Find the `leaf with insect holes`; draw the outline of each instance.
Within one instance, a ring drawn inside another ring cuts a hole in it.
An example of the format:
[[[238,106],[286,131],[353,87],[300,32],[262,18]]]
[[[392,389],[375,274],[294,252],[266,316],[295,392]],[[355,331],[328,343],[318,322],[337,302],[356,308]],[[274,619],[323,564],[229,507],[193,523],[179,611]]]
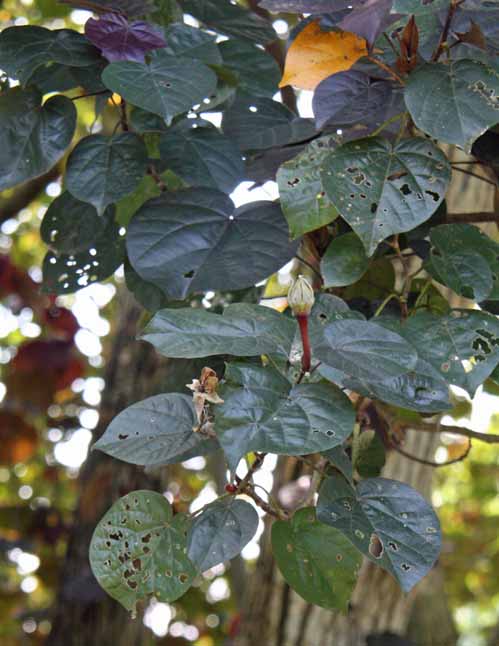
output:
[[[226,377],[228,384],[222,392],[224,403],[218,407],[215,422],[215,431],[226,456],[230,469],[235,470],[240,459],[249,451],[261,451],[287,455],[304,455],[328,449],[342,443],[352,433],[355,415],[348,397],[331,384],[301,384],[294,386],[274,368],[232,363],[227,366]]]
[[[95,208],[90,204],[77,200],[66,190],[52,202],[46,212],[41,223],[40,232],[43,241],[55,251],[64,254],[74,254],[89,249],[100,238],[110,221],[114,216],[114,209],[109,206],[103,216],[99,216]]]
[[[309,603],[330,609],[336,608],[345,612],[354,587],[361,562],[361,556],[346,538],[337,530],[317,521],[313,507],[298,510],[289,521],[275,521],[272,526],[272,551],[282,575],[290,586],[294,590]]]
[[[476,390],[489,376],[499,362],[499,322],[496,316],[477,310],[454,310],[449,315],[440,316],[427,312],[419,312],[409,318],[399,331],[416,349],[420,358],[430,364],[446,382],[464,388],[472,397]],[[466,361],[467,369],[462,365]]]
[[[43,262],[43,292],[59,294],[73,293],[93,283],[102,281],[109,277],[118,269],[125,259],[125,241],[119,226],[114,220],[114,207],[109,207],[110,209],[105,227],[91,244],[77,252],[60,251],[55,249],[49,251],[46,255]]]
[[[123,15],[115,13],[100,15],[99,19],[90,18],[85,25],[85,35],[102,53],[105,58],[110,61],[126,60],[143,62],[146,53],[154,49],[165,47],[166,41],[157,28],[149,23],[142,21],[129,22]]]
[[[430,239],[432,248],[430,256],[425,264],[425,269],[438,281],[454,290],[456,293],[479,302],[486,299],[495,300],[499,298],[499,244],[483,233],[475,226],[463,223],[435,226],[430,232]]]
[[[338,216],[338,212],[327,197],[322,187],[321,176],[321,165],[331,150],[336,147],[338,138],[334,135],[319,138],[312,142],[297,156],[281,165],[277,173],[276,179],[279,189],[281,208],[286,219],[293,239],[330,223]]]
[[[190,522],[184,514],[173,515],[172,508],[164,496],[153,491],[139,490],[122,497],[108,510],[95,529],[90,546],[90,563],[94,576],[107,593],[122,604],[126,609],[134,611],[137,603],[152,596],[162,602],[172,602],[182,596],[190,587],[197,573],[196,568],[188,558],[186,537]]]
[[[122,96],[128,102],[147,111],[161,116],[169,125],[175,116],[189,111],[195,104],[202,103],[204,99],[211,95],[217,85],[217,78],[214,72],[200,61],[178,58],[167,53],[163,50],[155,50],[149,54],[150,61],[146,63],[131,61],[118,61],[107,66],[101,76],[106,87]]]
[[[322,31],[319,22],[313,21],[302,29],[289,48],[286,56],[284,72],[279,87],[289,85],[307,90],[314,90],[319,83],[324,79],[335,73],[347,70],[361,57],[367,55],[366,43],[364,39],[345,31]]]
[[[102,135],[91,135],[82,139],[73,150],[68,160],[66,172],[66,185],[69,192],[78,199],[92,204],[101,215],[109,204],[115,203],[125,196],[132,193],[146,174],[148,162],[148,157],[146,147],[140,137],[132,133],[124,133],[110,137]]]
[[[393,234],[409,231],[430,218],[443,200],[450,180],[451,170],[447,158],[433,143],[421,138],[410,138],[394,144],[380,137],[369,137],[344,144],[333,151],[323,164],[322,179],[324,189],[339,212],[361,239],[370,257],[380,242]]]
[[[462,59],[455,61],[450,60],[445,63],[429,63],[417,69],[409,76],[405,89],[405,103],[417,127],[432,137],[442,142],[458,145],[466,151],[470,153],[473,142],[490,127],[499,122],[499,75],[494,67],[478,61]]]
[[[131,264],[142,278],[157,285],[172,299],[184,299],[187,294],[200,291],[221,289],[229,291],[252,286],[277,271],[293,257],[297,247],[297,243],[290,243],[286,222],[277,203],[263,201],[250,203],[236,209],[231,199],[219,190],[205,188],[191,188],[162,195],[145,203],[132,218],[127,235],[127,249]]]
[[[337,474],[326,478],[319,492],[317,511],[318,519],[343,533],[367,558],[392,574],[407,593],[432,568],[440,552],[441,546],[440,523],[433,509],[419,493],[404,483],[382,478],[371,478],[361,481],[355,489],[341,475]]]
[[[61,95],[50,98],[42,105],[42,94],[35,88],[24,89],[17,87],[4,92],[0,96],[0,139],[2,143],[0,147],[0,191],[39,176],[51,169],[61,158],[71,142],[76,127],[76,110],[72,101]]]
[[[197,418],[192,403],[192,398],[178,393],[157,395],[131,405],[115,417],[100,438],[93,447],[111,456],[132,464],[143,465],[160,465],[181,462],[196,456],[203,455],[219,448],[217,440],[209,439],[201,433],[193,430],[197,425]]]
[[[226,354],[238,356],[255,356],[263,354],[278,354],[288,358],[297,328],[295,320],[266,307],[243,303],[228,305],[222,315],[200,309],[187,308],[163,309],[157,312],[145,328],[141,338],[151,343],[165,356],[172,358],[190,358],[205,357],[218,354]]]
[[[257,512],[251,504],[243,500],[230,497],[223,499],[219,499],[206,507],[193,521],[188,536],[188,548],[187,553],[190,559],[197,567],[199,571],[203,572],[221,563],[227,562],[239,554],[256,533],[259,521]]]

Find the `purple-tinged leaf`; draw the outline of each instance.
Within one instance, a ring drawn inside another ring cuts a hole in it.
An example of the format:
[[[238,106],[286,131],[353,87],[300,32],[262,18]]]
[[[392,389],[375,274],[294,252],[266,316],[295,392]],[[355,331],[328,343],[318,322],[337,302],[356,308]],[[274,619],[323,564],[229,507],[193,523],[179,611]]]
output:
[[[348,125],[362,122],[365,118],[373,115],[380,111],[387,102],[391,94],[393,84],[387,81],[372,79],[362,72],[350,70],[334,74],[321,82],[316,89],[313,100],[313,109],[317,128],[323,128],[326,123],[336,125]]]
[[[114,13],[109,13],[102,16],[97,20],[92,18],[87,21],[85,28],[85,34],[92,43],[101,50],[102,54],[111,62],[126,60],[144,62],[146,53],[154,49],[165,47],[166,42],[162,35],[153,26],[146,22],[140,21],[129,23],[124,16]]]
[[[364,5],[354,10],[343,19],[338,25],[342,30],[352,32],[365,39],[371,47],[377,39],[386,28],[401,18],[400,14],[390,13],[393,5],[393,0],[369,0]]]

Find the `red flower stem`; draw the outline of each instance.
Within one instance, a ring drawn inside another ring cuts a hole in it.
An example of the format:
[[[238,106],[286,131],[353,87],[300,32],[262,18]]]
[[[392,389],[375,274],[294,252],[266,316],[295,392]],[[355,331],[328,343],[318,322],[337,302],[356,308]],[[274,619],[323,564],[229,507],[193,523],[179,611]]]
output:
[[[311,352],[308,328],[308,315],[301,314],[296,316],[300,330],[302,342],[303,351],[302,358],[302,372],[306,373],[310,372],[311,366]]]

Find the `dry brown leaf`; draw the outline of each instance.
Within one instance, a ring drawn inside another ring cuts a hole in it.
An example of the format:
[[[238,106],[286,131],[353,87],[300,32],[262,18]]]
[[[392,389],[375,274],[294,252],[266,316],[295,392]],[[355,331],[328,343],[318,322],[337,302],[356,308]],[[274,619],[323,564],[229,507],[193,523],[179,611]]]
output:
[[[366,40],[350,32],[334,31],[322,31],[318,22],[314,21],[307,25],[294,40],[289,49],[286,57],[284,73],[279,86],[292,85],[300,89],[313,90],[324,79],[335,73],[347,70],[360,58],[368,54]]]

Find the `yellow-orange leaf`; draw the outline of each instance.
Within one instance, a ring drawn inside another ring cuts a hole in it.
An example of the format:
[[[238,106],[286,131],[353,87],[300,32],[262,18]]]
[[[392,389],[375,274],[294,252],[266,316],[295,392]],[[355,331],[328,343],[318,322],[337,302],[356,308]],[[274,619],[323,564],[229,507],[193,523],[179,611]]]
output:
[[[311,22],[300,32],[291,45],[286,56],[284,74],[278,87],[292,85],[301,89],[312,90],[324,79],[335,73],[347,70],[360,58],[367,55],[366,40],[350,32],[344,32],[322,31],[318,22]]]

